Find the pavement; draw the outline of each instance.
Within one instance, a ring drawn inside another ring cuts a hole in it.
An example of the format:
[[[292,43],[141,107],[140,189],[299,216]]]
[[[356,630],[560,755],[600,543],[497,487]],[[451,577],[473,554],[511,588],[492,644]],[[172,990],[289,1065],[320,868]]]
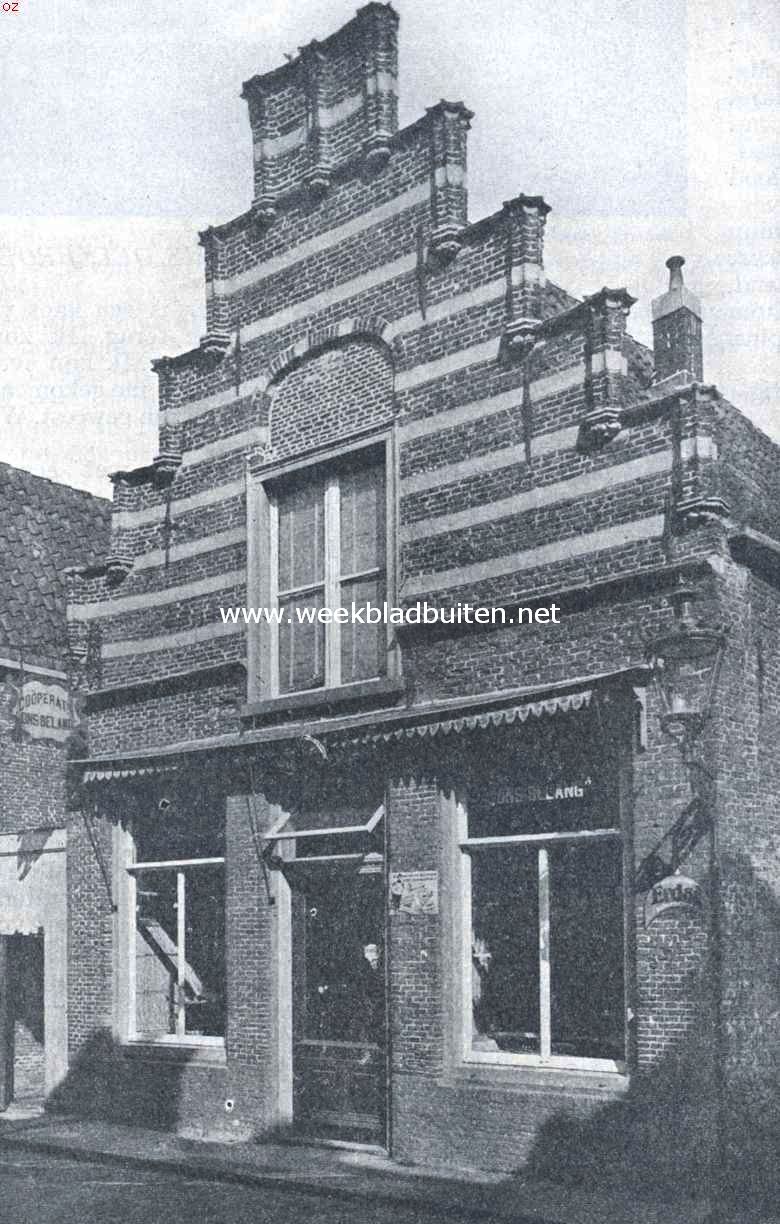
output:
[[[130,1168],[66,1156],[0,1149],[0,1224],[130,1224],[313,1224],[421,1224],[441,1224],[441,1216],[388,1204],[366,1204],[365,1200],[350,1200],[282,1185],[276,1188],[194,1178],[186,1170],[176,1172],[160,1167]]]
[[[520,1224],[704,1224],[709,1210],[707,1202],[642,1200],[632,1191],[607,1193],[554,1183],[445,1167],[424,1169],[398,1164],[376,1150],[293,1143],[254,1142],[218,1143],[187,1139],[171,1133],[42,1113],[39,1109],[12,1106],[0,1116],[0,1149],[121,1165],[123,1169],[165,1169],[205,1181],[317,1194],[346,1203],[370,1202],[372,1214],[387,1206],[455,1220],[511,1221]],[[778,1219],[744,1210],[726,1216],[722,1224],[778,1224]]]

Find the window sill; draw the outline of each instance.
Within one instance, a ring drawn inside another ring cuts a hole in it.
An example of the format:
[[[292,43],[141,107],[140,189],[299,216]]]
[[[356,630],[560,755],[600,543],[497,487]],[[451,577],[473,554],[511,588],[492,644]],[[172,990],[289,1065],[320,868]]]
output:
[[[326,1039],[308,1038],[303,1038],[295,1041],[294,1044],[305,1048],[307,1047],[319,1049],[324,1047],[351,1050],[366,1050],[379,1051],[381,1048],[379,1044],[375,1042],[356,1042]]]
[[[125,1058],[179,1064],[221,1066],[226,1065],[226,1051],[224,1041],[219,1039],[211,1039],[173,1042],[137,1039],[122,1042],[122,1053]]]
[[[402,678],[378,678],[326,689],[316,689],[282,695],[248,703],[241,708],[241,717],[245,719],[271,721],[277,716],[301,710],[324,711],[332,707],[384,697],[398,697],[404,693],[406,686]]]
[[[450,1087],[470,1085],[485,1087],[494,1087],[526,1093],[548,1094],[552,1091],[590,1096],[616,1097],[625,1093],[629,1086],[628,1072],[564,1068],[552,1066],[539,1066],[482,1062],[464,1063],[450,1069],[445,1082]]]

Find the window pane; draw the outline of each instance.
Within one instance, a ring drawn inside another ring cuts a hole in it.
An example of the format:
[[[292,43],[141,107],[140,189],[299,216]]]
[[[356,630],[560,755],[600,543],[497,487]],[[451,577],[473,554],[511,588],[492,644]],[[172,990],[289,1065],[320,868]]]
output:
[[[324,488],[322,482],[315,478],[300,486],[280,492],[278,500],[278,589],[282,591],[312,585],[323,581],[324,571]]]
[[[482,850],[471,855],[472,948],[471,967],[472,1009],[473,1017],[472,1050],[540,1053],[539,1024],[539,940],[537,851],[525,848],[500,847]]]
[[[551,893],[550,910],[552,1054],[587,1058],[624,1059],[623,902],[621,847],[618,838],[587,845],[560,845],[550,849]]]
[[[136,875],[135,991],[136,1001],[135,1029],[138,1035],[159,1036],[175,1033],[177,968],[177,874],[175,869],[140,870]]]
[[[377,624],[344,623],[341,627],[341,674],[342,684],[384,675],[386,668],[387,633],[385,624],[381,621]],[[385,595],[384,578],[343,583],[341,587],[341,604],[351,612],[352,603],[362,610],[368,604],[381,611]]]
[[[297,839],[295,843],[295,856],[297,859],[340,854],[356,854],[380,856],[384,853],[384,834],[381,821],[372,832],[337,834],[330,834],[309,838]]]
[[[619,826],[619,811],[615,759],[606,759],[602,743],[586,716],[556,714],[547,725],[538,726],[532,716],[521,728],[507,728],[503,737],[504,751],[496,747],[495,732],[489,742],[486,738],[472,760],[473,775],[470,785],[468,831],[470,837],[504,836],[523,833],[570,832]]]
[[[319,868],[312,871],[302,885],[305,902],[305,1012],[302,1035],[307,1039],[382,1043],[384,1034],[384,969],[383,965],[384,927],[383,873],[361,875],[356,872],[342,873]]]
[[[481,801],[471,801],[469,807],[469,837],[490,837],[553,832],[573,832],[618,827],[619,821],[616,809],[606,804],[589,804],[582,796],[574,795],[568,798],[559,800],[552,799],[536,803],[521,804],[503,803],[498,799],[485,798]]]
[[[208,1036],[225,1036],[225,953],[224,920],[225,904],[224,865],[189,866],[185,871],[185,955],[184,984],[185,1030],[188,1034]]]
[[[321,591],[303,597],[280,600],[279,605],[284,614],[282,623],[279,627],[279,692],[284,693],[323,687],[325,680],[324,664],[325,626],[320,623],[299,623],[298,614],[305,609],[315,612],[323,607],[323,595]]]
[[[224,816],[223,812],[201,798],[201,803],[186,799],[172,803],[165,812],[155,811],[154,815],[136,820],[133,824],[136,862],[165,861],[195,858],[225,856]]]
[[[340,480],[341,573],[347,575],[385,567],[385,492],[384,469],[379,463],[342,473]]]

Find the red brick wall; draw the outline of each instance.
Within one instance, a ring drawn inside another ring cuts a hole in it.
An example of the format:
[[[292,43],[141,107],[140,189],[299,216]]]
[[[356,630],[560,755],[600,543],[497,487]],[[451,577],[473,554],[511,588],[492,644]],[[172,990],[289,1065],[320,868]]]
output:
[[[0,743],[0,832],[17,832],[43,826],[60,826],[64,823],[66,758],[62,748],[40,743],[16,743],[7,734]]]
[[[227,806],[227,928],[230,933],[228,941],[228,1027],[226,1044],[228,1059],[228,1088],[235,1105],[232,1120],[234,1126],[246,1126],[255,1131],[265,1129],[276,1121],[279,1069],[275,1035],[274,907],[270,905],[252,827],[260,834],[271,822],[267,804],[261,799],[241,792],[229,798]],[[279,881],[275,879],[273,885],[275,892]]]

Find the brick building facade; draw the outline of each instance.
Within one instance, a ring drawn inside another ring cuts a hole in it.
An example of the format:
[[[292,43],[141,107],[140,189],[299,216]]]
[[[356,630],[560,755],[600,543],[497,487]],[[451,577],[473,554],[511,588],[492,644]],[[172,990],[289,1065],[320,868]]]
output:
[[[370,3],[345,27],[276,70],[245,83],[254,156],[254,203],[243,216],[203,231],[208,331],[194,350],[154,362],[160,385],[160,452],[145,469],[115,474],[111,542],[104,566],[71,577],[68,620],[89,709],[89,755],[76,767],[82,798],[69,823],[69,1077],[59,1101],[200,1135],[250,1136],[295,1131],[382,1144],[399,1160],[700,1182],[750,1117],[755,1160],[766,1150],[777,939],[778,449],[702,379],[701,309],[672,258],[669,290],[654,303],[654,353],[626,331],[632,296],[606,287],[579,301],[545,278],[545,200],[521,194],[476,223],[467,218],[466,161],[470,111],[443,100],[402,131],[397,126],[397,16],[390,5]],[[647,665],[647,642],[674,622],[669,593],[684,581],[705,624],[728,623],[727,645],[703,748],[708,764],[707,821],[691,827],[689,771],[662,728]],[[356,626],[317,613],[367,602],[461,610],[460,624]],[[646,896],[665,868],[681,868],[700,890],[649,922]],[[220,611],[243,606],[278,609],[279,623],[247,624]],[[464,605],[502,609],[487,623],[464,623]]]
[[[65,569],[101,558],[108,544],[110,505],[104,500],[0,463],[0,1110],[13,1101],[40,1101],[60,1083],[67,1070],[66,823],[66,772],[68,751],[79,751],[72,737],[73,711],[69,708],[72,662],[69,655],[65,610]]]

